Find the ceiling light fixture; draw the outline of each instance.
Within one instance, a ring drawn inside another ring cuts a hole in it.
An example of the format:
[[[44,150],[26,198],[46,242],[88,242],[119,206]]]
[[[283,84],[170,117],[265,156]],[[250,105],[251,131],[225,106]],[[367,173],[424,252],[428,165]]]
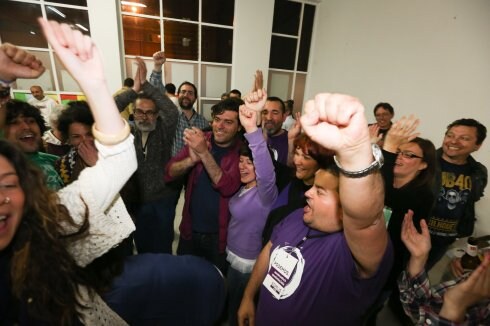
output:
[[[47,6],[47,8],[60,16],[64,18],[66,18],[66,15],[62,13],[62,12],[55,8],[51,6]]]
[[[130,6],[146,8],[147,6],[144,4],[135,2],[127,1],[121,1],[121,4]]]
[[[76,23],[75,25],[81,29],[87,32],[89,31],[87,28],[80,24]]]

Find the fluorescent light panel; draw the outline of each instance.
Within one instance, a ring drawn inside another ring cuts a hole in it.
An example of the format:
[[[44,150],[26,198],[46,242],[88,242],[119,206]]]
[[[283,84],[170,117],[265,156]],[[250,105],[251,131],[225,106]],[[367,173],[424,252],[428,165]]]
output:
[[[62,13],[62,12],[55,8],[51,6],[47,6],[48,10],[49,9],[60,16],[64,18],[66,18],[66,15]]]
[[[87,32],[89,31],[87,28],[82,25],[77,23],[76,25],[75,23],[76,26],[83,30]]]
[[[130,6],[146,8],[147,6],[144,4],[139,3],[135,2],[127,1],[121,1],[121,4]]]

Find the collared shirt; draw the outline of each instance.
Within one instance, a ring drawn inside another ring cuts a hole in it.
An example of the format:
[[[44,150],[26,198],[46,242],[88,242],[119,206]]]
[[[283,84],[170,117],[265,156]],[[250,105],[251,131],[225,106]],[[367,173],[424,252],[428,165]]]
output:
[[[209,127],[209,123],[203,116],[192,109],[193,114],[189,120],[183,112],[179,113],[176,132],[172,149],[172,157],[182,150],[185,145],[183,139],[183,133],[186,128],[196,127],[202,129]],[[162,92],[165,93],[166,91],[162,82],[162,72],[152,71],[151,75],[149,80],[150,84],[157,88]],[[179,111],[182,111],[178,106]]]
[[[179,153],[185,145],[183,138],[183,134],[185,129],[195,127],[202,129],[209,127],[209,123],[202,115],[198,113],[193,109],[193,114],[189,120],[182,111],[178,118],[176,132],[172,149],[172,157]]]
[[[490,299],[480,301],[478,304],[467,309],[464,322],[460,323],[453,322],[442,317],[439,314],[443,304],[443,297],[447,290],[452,287],[465,280],[465,275],[461,278],[441,283],[431,288],[430,282],[426,272],[424,271],[413,278],[410,278],[407,272],[403,271],[399,280],[398,284],[400,291],[400,298],[405,311],[417,325],[444,325],[448,326],[463,325],[490,325]]]

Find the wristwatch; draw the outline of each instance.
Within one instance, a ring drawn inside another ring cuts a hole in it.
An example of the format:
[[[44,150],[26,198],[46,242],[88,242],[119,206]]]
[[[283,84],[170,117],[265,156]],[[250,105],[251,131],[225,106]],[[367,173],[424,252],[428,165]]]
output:
[[[367,168],[357,171],[348,171],[342,168],[335,155],[334,160],[341,173],[345,176],[351,178],[360,178],[368,175],[374,172],[382,167],[384,163],[384,158],[381,150],[377,144],[372,144],[372,152],[374,157],[374,161]]]

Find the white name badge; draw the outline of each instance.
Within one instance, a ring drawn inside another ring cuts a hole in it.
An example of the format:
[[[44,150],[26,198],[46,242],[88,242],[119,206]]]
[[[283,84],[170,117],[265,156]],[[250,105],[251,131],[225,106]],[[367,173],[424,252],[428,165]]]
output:
[[[304,259],[299,249],[295,247],[288,246],[282,247],[277,246],[273,251],[270,258],[268,272],[263,282],[264,287],[278,300],[286,298],[293,294],[298,287],[300,283],[304,268]]]

